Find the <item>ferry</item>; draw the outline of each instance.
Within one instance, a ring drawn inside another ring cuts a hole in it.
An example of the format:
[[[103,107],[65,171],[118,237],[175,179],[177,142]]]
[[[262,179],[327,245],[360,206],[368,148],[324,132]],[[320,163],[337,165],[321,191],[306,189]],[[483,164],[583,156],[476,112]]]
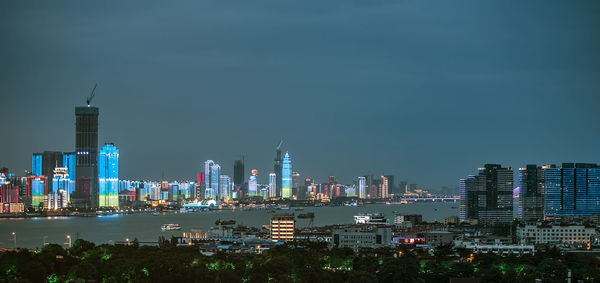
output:
[[[370,213],[366,214],[362,213],[361,214],[354,216],[355,224],[387,224],[387,220],[384,215],[385,214],[379,213]]]
[[[164,224],[161,226],[161,230],[164,231],[181,230],[181,226],[178,224]]]

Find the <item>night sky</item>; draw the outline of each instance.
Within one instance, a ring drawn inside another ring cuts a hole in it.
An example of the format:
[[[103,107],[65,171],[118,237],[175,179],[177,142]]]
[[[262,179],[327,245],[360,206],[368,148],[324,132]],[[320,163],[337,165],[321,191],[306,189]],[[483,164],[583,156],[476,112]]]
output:
[[[324,183],[330,174],[347,184],[362,174],[388,174],[433,189],[458,186],[458,180],[474,172],[485,163],[498,163],[516,168],[533,163],[600,162],[600,1],[307,1],[152,1],[0,1],[0,118],[3,128],[0,138],[0,164],[21,175],[31,167],[31,153],[47,150],[74,151],[74,107],[83,105],[95,82],[99,84],[93,105],[100,108],[99,143],[114,142],[120,150],[120,178],[151,179],[193,179],[208,158],[220,163],[225,174],[233,175],[233,161],[245,154],[247,171],[259,169],[259,182],[266,182],[273,165],[276,145],[281,137],[293,160],[293,170]]]

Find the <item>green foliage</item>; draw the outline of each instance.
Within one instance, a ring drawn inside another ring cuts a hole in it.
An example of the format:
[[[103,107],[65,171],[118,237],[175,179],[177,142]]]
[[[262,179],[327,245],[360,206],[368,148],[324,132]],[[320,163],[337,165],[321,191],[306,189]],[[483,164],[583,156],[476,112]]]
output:
[[[568,269],[572,271],[573,282],[600,282],[600,261],[597,257],[572,254],[564,254],[554,249],[547,249],[534,256],[502,257],[491,254],[475,256],[472,263],[466,260],[470,253],[459,251],[444,250],[434,256],[401,248],[402,253],[396,249],[366,249],[356,253],[347,249],[327,249],[320,245],[308,243],[294,243],[275,247],[262,254],[231,254],[219,253],[210,257],[201,255],[196,247],[176,247],[171,240],[163,239],[163,247],[108,245],[97,246],[90,242],[79,240],[68,251],[57,245],[48,245],[38,252],[14,251],[0,253],[0,282],[293,282],[448,282],[450,278],[477,278],[482,282],[532,282],[539,278],[546,282],[564,282]]]

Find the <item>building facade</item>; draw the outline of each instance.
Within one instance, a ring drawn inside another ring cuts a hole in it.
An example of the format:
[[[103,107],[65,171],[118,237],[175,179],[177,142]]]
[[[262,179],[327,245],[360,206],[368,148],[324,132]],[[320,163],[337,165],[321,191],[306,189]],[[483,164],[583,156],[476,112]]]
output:
[[[282,173],[281,172],[282,178],[282,189],[281,187],[282,194],[282,198],[292,198],[292,167],[291,158],[287,152],[286,153],[283,160]]]
[[[269,176],[269,198],[274,198],[278,195],[276,193],[277,191],[277,180],[276,173],[270,173]]]
[[[589,243],[592,237],[597,233],[595,228],[581,225],[567,225],[563,226],[557,225],[523,225],[517,227],[516,235],[521,240],[523,240],[530,244],[554,244],[567,243],[571,244],[578,243]]]
[[[536,165],[528,165],[525,167],[519,169],[519,184],[518,207],[518,212],[519,218],[525,221],[534,221],[544,219],[544,194],[543,192],[544,188],[543,169]]]
[[[475,220],[481,223],[488,224],[499,223],[508,224],[512,223],[513,217],[513,168],[503,168],[497,164],[486,164],[484,167],[479,169],[478,175],[468,177],[460,180],[460,194],[461,198],[460,207],[460,216],[462,221],[469,220]]]
[[[99,109],[96,107],[85,106],[83,107],[76,107],[75,111],[76,117],[76,134],[75,149],[77,157],[75,176],[76,174],[76,193],[72,203],[77,207],[86,208],[97,208],[99,199],[98,192],[99,189],[98,182],[98,123]]]
[[[563,163],[561,168],[550,164],[543,167],[544,173],[545,209],[545,218],[551,218],[565,216],[583,216],[600,215],[600,168],[597,164],[581,163]]]
[[[99,201],[98,203],[99,207],[119,207],[119,200],[118,196],[119,192],[119,151],[113,143],[107,143],[102,148],[99,155]]]
[[[270,239],[273,241],[281,241],[279,240],[287,241],[291,241],[294,239],[295,223],[294,214],[287,214],[285,215],[275,215],[271,217],[270,226]]]

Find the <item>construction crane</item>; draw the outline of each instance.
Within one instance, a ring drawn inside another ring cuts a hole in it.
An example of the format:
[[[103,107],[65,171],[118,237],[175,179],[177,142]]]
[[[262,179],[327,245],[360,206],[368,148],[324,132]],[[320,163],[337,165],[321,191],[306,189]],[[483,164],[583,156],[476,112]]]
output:
[[[97,82],[94,86],[92,91],[90,95],[87,99],[87,106],[90,107],[91,100],[94,98],[95,94],[95,90],[97,86]]]
[[[280,141],[279,143],[280,144],[278,144],[276,149],[279,150],[280,150],[280,148],[283,142],[283,141],[282,137]]]

